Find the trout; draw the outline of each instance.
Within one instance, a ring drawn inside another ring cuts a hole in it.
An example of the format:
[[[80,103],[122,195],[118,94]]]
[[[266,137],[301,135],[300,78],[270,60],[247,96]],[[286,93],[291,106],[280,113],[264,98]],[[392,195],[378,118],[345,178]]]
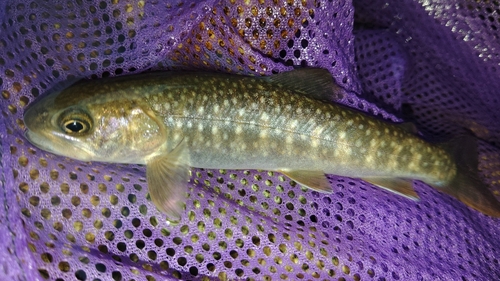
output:
[[[330,174],[358,178],[403,196],[417,200],[418,196],[412,186],[413,180],[419,180],[458,199],[474,209],[494,217],[500,217],[499,203],[478,176],[476,143],[473,137],[463,137],[448,144],[435,144],[424,141],[407,125],[390,123],[338,104],[324,101],[334,96],[340,90],[327,70],[305,68],[265,77],[257,77],[204,72],[168,72],[82,81],[62,90],[51,93],[28,108],[24,116],[27,140],[42,150],[83,161],[95,161],[146,165],[146,176],[151,199],[158,209],[173,218],[180,218],[191,167],[211,169],[254,169],[276,171],[313,190],[328,193],[333,191],[325,175]]]

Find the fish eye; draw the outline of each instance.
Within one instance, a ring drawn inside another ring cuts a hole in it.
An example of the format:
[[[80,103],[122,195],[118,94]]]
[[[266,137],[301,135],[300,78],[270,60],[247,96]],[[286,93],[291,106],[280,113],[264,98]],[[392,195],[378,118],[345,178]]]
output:
[[[63,126],[66,133],[85,133],[89,128],[88,124],[84,121],[75,119],[76,120],[69,120],[65,122],[64,122]]]
[[[92,120],[87,112],[83,110],[76,108],[70,108],[60,114],[58,118],[57,122],[61,131],[67,134],[74,135],[79,135],[87,133],[92,127]]]

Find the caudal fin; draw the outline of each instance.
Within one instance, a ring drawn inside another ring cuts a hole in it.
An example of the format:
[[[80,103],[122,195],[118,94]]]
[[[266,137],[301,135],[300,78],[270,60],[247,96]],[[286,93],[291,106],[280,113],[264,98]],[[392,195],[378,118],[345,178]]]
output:
[[[454,140],[445,146],[448,151],[454,156],[457,166],[457,174],[454,180],[447,186],[441,190],[463,202],[468,206],[487,215],[494,217],[500,217],[500,202],[498,201],[485,183],[481,181],[478,171],[478,163],[477,142],[475,138],[471,136],[463,136]]]

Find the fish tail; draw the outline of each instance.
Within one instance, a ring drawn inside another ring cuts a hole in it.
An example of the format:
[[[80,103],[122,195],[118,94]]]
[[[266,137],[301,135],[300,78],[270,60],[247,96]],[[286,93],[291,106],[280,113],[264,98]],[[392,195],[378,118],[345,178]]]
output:
[[[500,217],[500,203],[495,197],[486,184],[480,178],[478,170],[478,163],[477,140],[471,136],[462,136],[444,145],[446,150],[454,157],[457,167],[457,172],[455,177],[447,186],[439,189],[456,198],[470,207],[476,210],[492,217]]]

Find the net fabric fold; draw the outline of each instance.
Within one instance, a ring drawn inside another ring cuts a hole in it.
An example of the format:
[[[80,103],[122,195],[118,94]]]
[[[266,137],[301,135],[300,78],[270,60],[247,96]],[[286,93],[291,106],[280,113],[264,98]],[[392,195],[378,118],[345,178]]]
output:
[[[33,147],[24,139],[22,115],[26,107],[60,82],[84,78],[97,78],[156,70],[200,69],[240,74],[269,75],[302,66],[327,68],[344,91],[339,102],[388,120],[414,120],[427,137],[453,136],[466,130],[480,138],[480,173],[497,195],[500,177],[498,107],[498,65],[496,19],[499,7],[495,2],[472,3],[457,1],[247,1],[18,1],[0,3],[0,60],[2,171],[0,273],[2,280],[219,280],[495,280],[500,278],[498,221],[475,212],[456,200],[417,181],[416,188],[422,201],[413,202],[381,190],[359,180],[329,175],[335,193],[325,195],[303,189],[280,174],[263,171],[226,171],[193,169],[186,210],[180,223],[171,222],[155,209],[148,197],[144,166],[85,163],[53,155]]]

